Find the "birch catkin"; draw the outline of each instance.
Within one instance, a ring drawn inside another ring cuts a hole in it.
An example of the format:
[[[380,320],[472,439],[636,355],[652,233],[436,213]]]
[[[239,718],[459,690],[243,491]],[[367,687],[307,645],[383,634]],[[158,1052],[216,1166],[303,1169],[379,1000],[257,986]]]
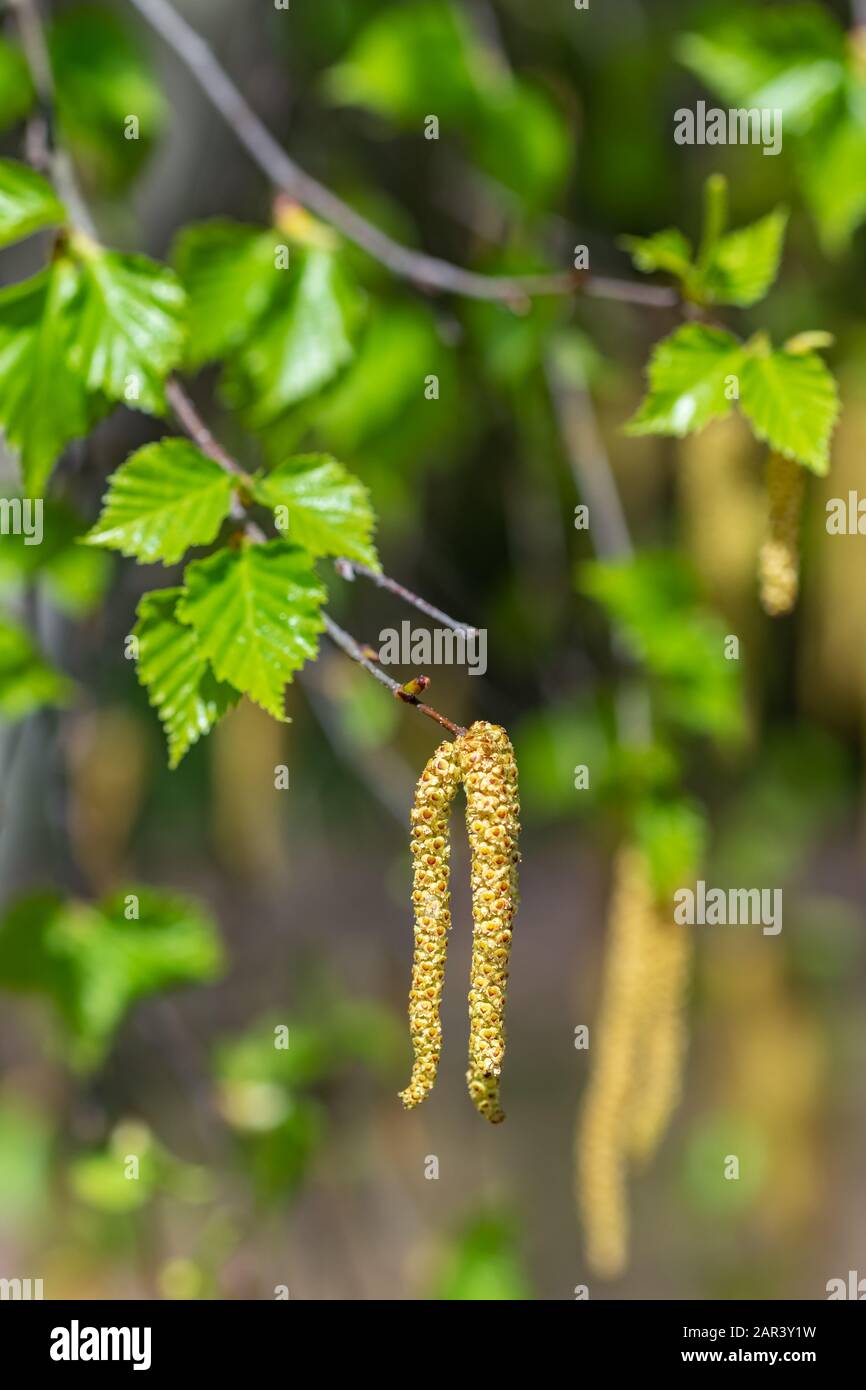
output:
[[[799,584],[799,540],[800,518],[805,486],[804,471],[799,464],[772,450],[767,461],[767,489],[769,510],[767,534],[761,548],[759,560],[760,599],[763,608],[770,616],[779,616],[791,612],[796,601]]]
[[[460,779],[456,747],[448,740],[440,745],[427,764],[417,784],[415,802],[411,815],[411,846],[414,862],[413,901],[415,920],[415,945],[409,1011],[414,1062],[410,1083],[400,1095],[405,1108],[413,1108],[423,1100],[434,1084],[441,1050],[441,1030],[440,1011],[450,921],[449,864],[450,856],[449,813]]]
[[[626,1120],[628,1103],[632,1094],[641,1023],[644,971],[644,949],[653,903],[644,855],[629,846],[621,850],[616,863],[602,994],[600,1018],[594,1033],[598,1039],[590,1080],[579,1123],[576,1148],[577,1196],[586,1238],[588,1260],[591,1268],[607,1279],[615,1277],[625,1267],[628,1241],[628,1213],[626,1187]]]
[[[693,944],[686,930],[660,908],[652,883],[649,862],[643,851],[629,844],[621,849],[616,864],[595,1059],[578,1129],[576,1148],[578,1200],[586,1236],[588,1260],[593,1270],[606,1279],[616,1277],[625,1267],[628,1249],[627,1174],[629,1159],[645,1160],[655,1152],[679,1097],[685,1044],[684,1003]]]
[[[685,997],[692,954],[692,939],[685,929],[657,911],[649,923],[646,937],[642,1011],[644,1025],[637,1062],[637,1074],[629,1117],[629,1149],[635,1159],[643,1163],[651,1158],[657,1149],[679,1100],[686,1043]]]
[[[409,1013],[415,1059],[410,1083],[400,1096],[407,1109],[420,1104],[434,1084],[441,1048],[440,1010],[450,918],[449,897],[449,809],[459,783],[464,782],[467,800],[467,825],[472,857],[471,880],[474,928],[469,1000],[470,1030],[468,1085],[470,1095],[480,1114],[495,1124],[505,1118],[499,1102],[499,1078],[505,1047],[504,1011],[513,920],[517,909],[518,822],[517,771],[512,747],[503,728],[478,722],[452,744],[442,743],[420,777],[412,817],[412,849],[415,862],[413,901],[415,912],[415,949]]]
[[[471,881],[474,925],[469,1001],[470,1026],[468,1090],[478,1111],[493,1124],[505,1119],[499,1101],[498,1081],[505,1050],[504,1012],[513,921],[519,904],[517,884],[519,813],[516,762],[508,736],[502,728],[486,723],[475,723],[458,742],[458,756],[467,798],[466,820],[472,855]]]

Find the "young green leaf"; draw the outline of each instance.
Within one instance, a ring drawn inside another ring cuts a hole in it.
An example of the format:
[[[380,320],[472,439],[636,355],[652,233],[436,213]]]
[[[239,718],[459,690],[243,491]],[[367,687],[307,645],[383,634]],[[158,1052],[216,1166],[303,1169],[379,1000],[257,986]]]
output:
[[[706,302],[728,304],[746,307],[758,302],[770,289],[778,272],[788,215],[786,209],[777,209],[750,226],[726,234],[717,241],[700,278],[699,287]]]
[[[739,404],[757,437],[785,456],[796,460],[821,476],[829,470],[829,444],[839,408],[837,383],[822,359],[814,352],[771,350],[759,340],[746,354],[741,371]]]
[[[137,674],[164,727],[169,749],[169,767],[176,768],[190,747],[210,731],[239,698],[234,689],[216,679],[198,648],[195,634],[191,628],[179,622],[176,616],[177,603],[184,591],[178,587],[145,594],[136,609],[138,620],[132,632],[138,639]]]
[[[280,540],[260,545],[244,545],[239,549],[223,549],[207,559],[191,563],[186,570],[186,594],[177,607],[178,618],[194,628],[202,654],[209,660],[216,675],[250,697],[279,720],[288,722],[284,709],[284,690],[296,670],[317,655],[318,637],[324,626],[320,610],[327,595],[311,571],[308,553]]]
[[[8,159],[0,159],[0,248],[22,239],[43,228],[51,226],[62,226],[66,220],[66,211],[50,184],[40,175],[27,166]]]
[[[87,544],[112,548],[143,563],[175,564],[192,546],[212,544],[231,509],[233,477],[188,441],[170,438],[145,446],[131,455],[111,477],[99,519],[84,539]]]
[[[28,634],[5,619],[0,618],[0,720],[11,722],[24,718],[35,710],[48,705],[64,705],[73,693],[71,683],[62,675],[46,664],[35,649]]]
[[[225,355],[242,344],[271,301],[278,285],[278,277],[286,273],[275,268],[275,232],[223,220],[215,220],[187,228],[179,234],[172,257],[188,295],[188,342],[184,358],[190,367],[197,367]]]
[[[687,324],[655,346],[648,368],[649,391],[637,412],[625,427],[629,434],[661,433],[682,436],[728,414],[731,408],[730,379],[739,373],[743,356],[742,345],[727,331],[698,324]]]
[[[108,252],[77,234],[74,245],[80,256],[82,294],[78,321],[71,349],[71,361],[84,379],[88,390],[153,414],[165,413],[164,381],[181,359],[184,339],[185,293],[171,270],[145,257]]]
[[[0,986],[13,992],[44,994],[53,1005],[71,1041],[75,1065],[87,1070],[100,1062],[128,1008],[139,998],[180,985],[214,980],[223,965],[220,943],[212,921],[196,904],[177,896],[137,888],[114,896],[97,907],[79,902],[66,902],[52,894],[41,894],[15,903],[0,923]]]
[[[0,421],[7,440],[20,454],[25,488],[29,496],[40,496],[56,461],[67,443],[86,434],[106,406],[101,397],[88,398],[82,379],[68,362],[72,323],[71,305],[79,290],[78,269],[64,257],[57,257],[48,268],[32,279],[0,291]]]
[[[355,316],[354,297],[332,252],[314,249],[292,252],[292,268],[281,273],[274,298],[254,336],[239,355],[225,383],[226,397],[232,405],[245,407],[251,428],[267,425],[292,406],[330,382],[353,356],[351,333]]]
[[[688,275],[692,264],[692,247],[687,238],[677,228],[669,228],[647,237],[623,236],[618,239],[618,245],[629,253],[636,269],[644,273],[667,272],[682,280]]]
[[[254,497],[268,508],[285,508],[285,531],[288,538],[314,556],[344,556],[378,569],[378,561],[372,538],[375,520],[368,491],[343,465],[327,455],[309,455],[292,458],[278,466],[274,471],[255,479]]]

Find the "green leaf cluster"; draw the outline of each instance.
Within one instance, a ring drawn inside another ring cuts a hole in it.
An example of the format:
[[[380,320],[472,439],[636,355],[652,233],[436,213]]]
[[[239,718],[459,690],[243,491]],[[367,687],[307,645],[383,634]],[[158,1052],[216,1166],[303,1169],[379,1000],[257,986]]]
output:
[[[664,272],[678,281],[683,298],[700,305],[731,305],[747,308],[762,299],[774,283],[780,264],[788,215],[786,209],[778,208],[749,226],[727,232],[727,186],[723,176],[714,175],[706,183],[703,234],[699,251],[695,252],[689,239],[677,228],[669,228],[647,237],[626,236],[620,239],[620,245],[629,252],[637,269],[645,273]]]
[[[145,52],[127,24],[109,6],[88,4],[72,6],[45,25],[56,92],[57,115],[63,143],[70,148],[88,179],[111,191],[121,191],[137,174],[166,125],[166,103]],[[0,134],[27,117],[34,107],[35,97],[26,61],[18,43],[0,38]],[[137,123],[134,130],[128,125],[131,114]]]
[[[325,90],[332,101],[365,109],[397,126],[420,134],[432,112],[443,126],[441,133],[454,132],[479,168],[530,205],[541,205],[560,190],[571,166],[571,140],[565,120],[548,93],[538,85],[509,72],[485,44],[458,8],[441,0],[425,0],[411,6],[399,6],[372,18],[356,37],[347,55],[326,75]]]
[[[0,244],[9,244],[46,228],[61,228],[51,263],[34,277],[0,291],[0,424],[10,445],[20,454],[24,486],[29,496],[40,496],[62,450],[72,440],[83,437],[116,401],[160,415],[165,409],[163,382],[180,360],[184,336],[184,294],[173,272],[145,258],[106,251],[81,234],[65,231],[65,211],[47,182],[25,166],[6,160],[0,161]]]
[[[682,437],[728,415],[736,405],[742,411],[757,438],[820,476],[828,472],[830,442],[839,409],[837,381],[811,344],[824,345],[826,335],[803,335],[774,350],[763,333],[744,343],[727,330],[694,323],[680,328],[656,345],[648,366],[648,389],[646,397],[626,427],[629,434],[668,434]]]
[[[716,6],[698,25],[681,35],[676,48],[682,62],[727,103],[737,107],[781,109],[787,148],[792,149],[795,172],[827,250],[842,250],[866,217],[866,52],[858,31],[849,39],[825,7],[813,3],[780,6]]]
[[[139,998],[174,987],[211,981],[222,967],[222,952],[213,922],[198,906],[182,897],[140,888],[111,896],[96,906],[46,893],[16,901],[0,921],[0,986],[8,991],[39,995],[49,1000],[63,1027],[73,1064],[87,1070],[99,1064],[129,1007]]]
[[[288,460],[268,475],[231,474],[189,442],[169,438],[137,450],[110,478],[100,517],[84,539],[90,547],[113,549],[144,564],[176,565],[192,548],[213,544],[239,500],[239,493],[269,509],[283,536],[264,544],[253,543],[244,535],[186,566],[183,585],[147,593],[140,602],[136,627],[138,675],[165,727],[172,767],[245,693],[280,721],[285,720],[284,691],[296,671],[317,655],[325,592],[313,569],[317,557],[344,556],[375,566],[378,562],[372,542],[373,516],[366,490],[339,462],[327,456],[302,456]]]
[[[260,431],[334,381],[354,356],[353,341],[361,304],[344,270],[331,234],[301,212],[289,210],[281,227],[265,229],[219,220],[186,228],[175,243],[174,259],[189,297],[189,333],[186,361],[193,368],[218,359],[226,363],[222,390],[228,403],[240,411],[248,426]]]

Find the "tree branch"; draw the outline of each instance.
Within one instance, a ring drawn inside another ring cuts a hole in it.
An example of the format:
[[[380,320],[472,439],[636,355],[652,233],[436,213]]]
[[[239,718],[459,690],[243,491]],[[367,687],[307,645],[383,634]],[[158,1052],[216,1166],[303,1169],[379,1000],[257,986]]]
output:
[[[352,582],[356,576],[361,576],[380,588],[386,590],[442,625],[470,638],[476,634],[477,629],[452,618],[444,612],[392,578],[361,563],[342,557],[335,561],[335,570],[341,578]]]
[[[591,522],[589,532],[596,554],[607,561],[632,559],[634,549],[608,456],[596,419],[588,386],[579,364],[570,370],[580,372],[577,382],[563,375],[552,355],[547,356],[545,367],[550,393],[565,451],[579,495],[588,505]],[[632,746],[646,746],[652,738],[652,715],[649,694],[645,681],[632,680],[621,686],[616,698],[617,723],[621,740]],[[614,647],[632,666],[633,655],[621,637],[615,636]]]
[[[397,275],[427,290],[451,293],[470,298],[503,302],[517,308],[536,296],[568,295],[579,290],[594,297],[611,298],[651,307],[672,308],[680,301],[675,290],[591,275],[586,270],[519,276],[490,276],[465,269],[437,257],[404,246],[387,235],[300,167],[266,128],[200,35],[178,14],[168,0],[130,0],[133,5],[193,75],[205,96],[273,184],[342,232],[350,240]]]

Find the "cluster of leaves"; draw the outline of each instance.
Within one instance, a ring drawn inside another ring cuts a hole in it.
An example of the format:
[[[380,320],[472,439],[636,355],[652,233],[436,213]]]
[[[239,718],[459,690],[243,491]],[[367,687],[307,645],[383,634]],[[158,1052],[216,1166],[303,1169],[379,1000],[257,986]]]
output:
[[[632,434],[662,433],[682,437],[728,415],[737,404],[759,440],[819,475],[829,469],[829,444],[839,408],[836,381],[816,350],[832,344],[826,332],[802,332],[778,349],[773,348],[766,334],[760,331],[744,342],[724,327],[696,321],[680,327],[655,347],[648,368],[649,393],[626,428]],[[703,236],[697,258],[687,238],[678,229],[668,229],[648,238],[628,237],[623,243],[641,272],[665,271],[677,280],[686,299],[704,308],[713,305],[751,306],[766,294],[777,277],[787,215],[781,208],[748,227],[728,233],[726,182],[716,175],[708,181]]]
[[[727,103],[740,108],[781,110],[786,144],[792,153],[800,186],[828,250],[842,250],[866,216],[866,47],[861,29],[848,36],[837,21],[822,5],[807,3],[781,7],[717,6],[702,23],[680,37],[678,50],[681,61]]]
[[[211,545],[241,494],[269,509],[293,538],[258,543],[239,532],[207,558],[187,564],[183,584],[146,594],[139,605],[136,628],[138,673],[166,729],[171,767],[245,693],[278,720],[285,721],[284,690],[297,670],[316,657],[326,591],[314,572],[316,557],[342,555],[376,565],[371,539],[373,518],[366,489],[333,459],[316,455],[292,458],[264,476],[232,475],[186,440],[166,439],[137,451],[112,475],[100,517],[85,539],[90,545],[110,547],[143,563],[175,564],[191,547]]]
[[[9,245],[45,228],[60,229],[50,264],[38,274],[0,292],[0,419],[6,439],[20,453],[24,487],[30,497],[40,497],[63,447],[85,434],[118,401],[157,415],[165,413],[164,380],[180,360],[184,337],[184,293],[174,273],[146,257],[107,251],[81,233],[67,229],[67,212],[43,177],[15,161],[0,160],[0,246]]]
[[[561,189],[571,163],[571,141],[567,124],[548,93],[537,85],[512,74],[475,32],[466,14],[444,0],[424,0],[416,5],[391,8],[372,18],[361,30],[346,56],[325,75],[325,94],[336,103],[364,108],[399,129],[420,132],[431,115],[461,141],[476,166],[531,206],[541,206]]]
[[[85,539],[93,547],[114,549],[145,564],[175,565],[191,547],[210,546],[240,500],[267,508],[290,535],[259,546],[241,540],[189,565],[182,586],[145,596],[138,613],[139,674],[166,727],[172,766],[244,692],[282,720],[284,687],[304,662],[315,657],[325,592],[312,570],[316,557],[343,555],[376,567],[372,513],[366,489],[332,458],[313,454],[290,458],[265,475],[233,475],[185,440],[167,439],[137,451],[112,476],[101,516]],[[61,227],[51,264],[37,276],[0,294],[0,416],[7,439],[20,450],[24,485],[31,495],[41,492],[64,444],[86,430],[116,400],[159,414],[165,411],[165,379],[180,361],[186,339],[186,295],[173,271],[145,258],[109,252],[65,226],[65,211],[44,179],[24,166],[4,160],[0,164],[0,243],[7,244],[45,227]],[[241,353],[236,373],[254,378],[260,349],[271,370],[276,336],[283,338],[287,373],[280,405],[320,385],[342,362],[333,252],[312,248],[284,282],[274,268],[272,235],[267,233],[263,278],[250,277],[248,297],[237,296],[238,254],[226,282],[219,279],[228,259],[206,257],[211,273],[203,290],[191,236],[184,259],[195,289],[190,302],[198,363],[234,343]],[[22,689],[41,701],[52,691],[25,639],[7,636],[8,707],[23,711]],[[260,315],[271,312],[271,338],[251,310],[247,327],[256,329],[255,347],[245,345],[237,318],[252,301]],[[237,305],[234,319],[224,308],[229,300]],[[62,532],[53,538],[55,562]],[[213,228],[204,237],[212,253]],[[248,256],[261,269],[259,251]],[[236,254],[240,239],[229,237]]]
[[[143,888],[114,894],[98,905],[66,900],[55,894],[43,893],[16,901],[0,921],[0,987],[8,991],[39,995],[51,1003],[63,1027],[66,1046],[73,1065],[87,1071],[99,1064],[128,1008],[140,998],[175,986],[212,981],[222,969],[222,952],[211,918],[188,899]]]
[[[159,86],[154,80],[141,48],[125,24],[107,6],[81,5],[66,9],[46,26],[56,93],[61,139],[72,149],[81,168],[103,187],[119,190],[136,175],[166,124],[166,103]],[[0,134],[28,116],[35,107],[35,95],[27,63],[18,44],[0,37]],[[130,112],[134,112],[138,123],[134,139],[125,137],[126,123]]]

